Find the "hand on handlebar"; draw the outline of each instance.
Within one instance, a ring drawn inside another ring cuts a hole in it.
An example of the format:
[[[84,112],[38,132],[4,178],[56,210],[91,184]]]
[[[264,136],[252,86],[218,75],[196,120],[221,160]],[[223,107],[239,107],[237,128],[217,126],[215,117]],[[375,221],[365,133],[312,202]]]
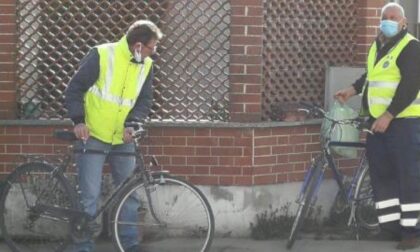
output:
[[[83,142],[87,142],[85,141],[90,137],[89,130],[87,127],[85,123],[80,123],[76,125],[75,124],[73,131],[77,139],[83,140]]]

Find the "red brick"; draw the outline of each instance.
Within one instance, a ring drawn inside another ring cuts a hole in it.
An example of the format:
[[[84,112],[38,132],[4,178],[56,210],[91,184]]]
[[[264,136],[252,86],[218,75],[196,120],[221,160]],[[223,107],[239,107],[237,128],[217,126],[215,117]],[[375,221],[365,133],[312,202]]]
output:
[[[244,36],[245,34],[245,26],[231,26],[231,35],[240,35]]]
[[[190,137],[188,138],[187,139],[187,145],[190,146],[218,146],[218,138],[212,137]]]
[[[218,128],[214,128],[212,129],[211,130],[211,136],[232,137],[239,137],[241,134],[241,129],[228,129]]]
[[[311,155],[308,153],[301,153],[297,154],[290,154],[289,157],[289,161],[292,162],[299,162],[306,161],[311,159]]]
[[[275,164],[277,161],[277,157],[275,156],[264,156],[260,157],[254,157],[254,164],[257,165],[258,165]]]
[[[275,154],[285,154],[292,153],[293,151],[293,146],[291,145],[284,145],[280,146],[273,146],[272,149],[272,153]]]
[[[169,170],[172,174],[183,174],[187,175],[189,174],[193,174],[194,170],[192,167],[190,167],[182,165],[183,166],[165,166],[165,169]]]
[[[262,74],[262,66],[260,65],[246,65],[246,71],[244,71],[248,74]]]
[[[262,62],[262,57],[259,55],[249,55],[251,56],[245,55],[231,55],[231,57],[230,59],[233,64],[261,64]],[[12,69],[14,68],[9,68]]]
[[[287,164],[276,164],[276,166],[272,168],[273,173],[288,173],[294,170],[294,164],[290,164],[286,163]]]
[[[230,49],[229,51],[230,55],[244,55],[245,53],[245,46],[243,45],[231,45]],[[238,63],[234,65],[242,64],[240,63],[244,64],[241,62],[236,62]],[[233,73],[235,72],[230,72]]]
[[[218,160],[217,157],[187,157],[187,165],[216,165],[218,164]]]
[[[163,131],[163,136],[193,136],[194,134],[194,130],[189,128],[168,128]]]
[[[29,143],[29,138],[28,136],[16,135],[0,135],[0,143],[5,144],[9,143],[12,144],[25,144]]]
[[[271,148],[270,146],[267,146],[263,147],[256,147],[254,151],[255,156],[258,156],[271,155]]]
[[[278,183],[286,183],[288,179],[288,178],[287,174],[277,174],[276,181]]]
[[[277,139],[277,144],[281,145],[285,144],[289,144],[289,136],[278,136]]]
[[[234,157],[235,162],[234,163],[234,164],[239,166],[252,165],[252,157]]]
[[[293,128],[291,127],[276,127],[272,129],[272,134],[275,135],[287,135],[291,134]]]
[[[289,161],[289,155],[287,154],[283,154],[285,155],[277,155],[277,163],[279,164],[284,163],[288,163]]]
[[[148,146],[149,152],[149,154],[152,155],[162,155],[163,153],[163,147],[150,146],[149,148]]]
[[[147,145],[155,146],[170,145],[171,143],[171,139],[170,137],[154,136],[152,137],[150,137],[148,143],[147,141]]]
[[[28,154],[32,153],[37,154],[49,154],[53,153],[53,149],[51,145],[23,145],[22,148],[22,152],[24,153],[28,153]]]
[[[235,165],[235,157],[218,157],[219,161],[219,165],[222,166],[231,166]]]
[[[231,9],[231,15],[238,16],[244,16],[245,14],[245,10],[246,10],[245,6],[232,6]]]
[[[172,145],[174,145],[185,146],[187,141],[185,137],[171,137],[171,141]]]
[[[247,46],[246,50],[246,54],[249,55],[262,55],[262,46]]]
[[[21,153],[21,146],[19,145],[6,145],[6,153]]]
[[[305,147],[305,152],[317,152],[321,150],[321,147],[319,143],[313,143],[315,144],[310,143],[312,144],[306,144]]]
[[[45,144],[45,137],[43,136],[29,136],[29,143],[32,144]]]
[[[209,129],[197,128],[199,129],[195,129],[195,136],[210,136],[210,134],[211,130]]]
[[[186,157],[171,157],[171,164],[174,165],[186,165]]]
[[[232,6],[261,6],[263,5],[263,1],[261,0],[230,0],[231,7]]]
[[[271,146],[277,144],[277,139],[274,137],[261,137],[259,138],[255,138],[255,146]]]
[[[219,138],[219,146],[225,147],[228,146],[234,146],[234,138]]]
[[[272,173],[272,167],[270,166],[266,166],[262,167],[255,167],[253,170],[253,175],[270,174]]]
[[[242,148],[232,147],[213,147],[215,148],[211,148],[211,152],[212,156],[242,156]]]
[[[230,77],[229,76],[231,82],[236,83],[243,83],[256,84],[261,84],[262,80],[262,76],[260,75],[235,75],[231,74]],[[259,86],[261,85],[257,85]]]
[[[253,180],[251,176],[235,176],[234,179],[234,184],[237,185],[244,186],[248,186],[253,184]]]
[[[293,153],[300,153],[305,152],[305,145],[303,144],[299,144],[301,145],[297,145],[293,146]]]
[[[164,155],[177,155],[181,156],[190,155],[194,155],[195,151],[193,147],[170,147],[164,146],[163,151]]]
[[[230,73],[235,74],[244,74],[245,72],[245,65],[237,64],[233,65],[233,64],[229,66],[229,69]]]
[[[276,181],[276,175],[265,175],[263,176],[255,176],[254,179],[254,184],[257,185],[270,184],[274,184]]]
[[[16,15],[0,15],[0,23],[5,24],[11,24],[16,23]],[[1,8],[2,10],[4,6],[2,6]]]
[[[249,6],[247,8],[247,16],[262,16],[263,14],[263,7],[261,6],[257,7]]]
[[[198,174],[202,175],[206,174],[210,174],[210,167],[206,166],[208,167],[204,166],[198,166],[194,168],[194,174]]]
[[[290,135],[289,142],[290,144],[294,144],[309,143],[311,142],[311,136],[309,135],[292,135],[291,137]]]
[[[233,185],[234,183],[234,177],[232,176],[221,176],[220,179],[220,185],[226,185],[224,186]]]
[[[21,127],[6,127],[5,130],[5,134],[10,135],[20,135],[21,133]]]
[[[208,147],[196,147],[195,155],[198,156],[210,156],[210,148]]]
[[[242,173],[242,169],[241,167],[229,166],[214,166],[216,167],[211,167],[210,170],[211,174],[220,175],[227,175],[225,174],[232,175],[241,175]]]
[[[245,93],[249,94],[253,93],[257,93],[257,94],[261,93],[262,86],[260,85],[262,84],[248,84],[246,85],[245,86]],[[261,107],[261,105],[258,106]]]
[[[194,184],[201,185],[215,185],[219,184],[219,180],[218,177],[214,176],[189,176],[189,181]]]

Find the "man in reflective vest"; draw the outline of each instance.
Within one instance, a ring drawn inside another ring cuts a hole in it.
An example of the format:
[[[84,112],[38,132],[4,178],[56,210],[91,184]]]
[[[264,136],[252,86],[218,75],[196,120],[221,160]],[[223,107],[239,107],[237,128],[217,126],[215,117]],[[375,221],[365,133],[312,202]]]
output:
[[[349,88],[338,91],[335,95],[341,102],[345,102],[352,96],[359,93],[363,93],[362,104],[363,110],[367,111],[371,118],[373,135],[367,135],[367,153],[370,169],[370,173],[375,199],[379,223],[383,229],[398,235],[401,240],[396,248],[404,250],[420,247],[420,230],[418,226],[418,219],[420,211],[420,70],[420,42],[407,32],[407,23],[403,8],[396,3],[389,3],[383,7],[379,35],[369,50],[367,62],[367,72]]]
[[[157,43],[162,38],[162,33],[154,23],[146,20],[139,20],[130,26],[126,34],[118,42],[104,44],[94,47],[81,62],[80,67],[70,82],[65,95],[65,104],[68,111],[68,115],[74,123],[74,133],[80,141],[76,145],[91,149],[107,151],[119,151],[134,152],[134,145],[132,137],[133,129],[124,127],[124,122],[144,119],[148,116],[152,103],[153,61],[150,56],[155,53]],[[92,217],[96,212],[97,201],[100,194],[102,171],[105,160],[109,160],[114,185],[118,185],[131,175],[135,167],[135,158],[128,156],[89,154],[79,154],[76,159],[81,197],[81,202],[86,212]],[[126,251],[139,251],[139,230],[135,227],[128,227],[120,232],[123,245]],[[139,203],[135,198],[124,205],[123,216],[127,221],[136,221],[135,218]],[[88,238],[87,240],[73,245],[70,251],[79,252],[91,252],[94,248],[92,239]]]

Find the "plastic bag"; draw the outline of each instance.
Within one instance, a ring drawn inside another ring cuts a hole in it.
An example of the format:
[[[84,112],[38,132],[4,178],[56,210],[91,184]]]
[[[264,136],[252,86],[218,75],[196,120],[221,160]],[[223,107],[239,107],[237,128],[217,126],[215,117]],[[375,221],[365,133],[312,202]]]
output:
[[[335,125],[334,129],[330,130],[332,125],[331,121],[324,119],[322,123],[321,130],[321,137],[324,139],[330,135],[331,141],[344,142],[359,142],[359,130],[355,127],[351,125]],[[349,119],[353,119],[358,117],[358,113],[346,104],[342,104],[335,100],[331,108],[327,113],[327,116],[336,120]],[[333,153],[343,157],[350,158],[357,158],[357,149],[352,147],[332,147],[331,149]]]

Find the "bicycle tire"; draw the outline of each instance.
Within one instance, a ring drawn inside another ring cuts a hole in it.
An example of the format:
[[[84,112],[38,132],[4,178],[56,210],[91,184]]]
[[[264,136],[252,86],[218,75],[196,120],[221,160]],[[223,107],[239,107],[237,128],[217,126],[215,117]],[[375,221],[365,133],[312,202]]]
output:
[[[297,211],[295,217],[288,239],[286,246],[287,249],[291,249],[296,241],[297,234],[302,226],[305,218],[311,205],[311,201],[315,191],[319,179],[323,172],[323,167],[325,162],[322,158],[317,158],[315,162],[311,166],[312,171],[307,171],[311,173],[310,178],[308,178],[306,188],[303,193],[303,196],[301,202],[298,202],[299,206]]]
[[[174,247],[178,247],[179,251],[205,252],[209,251],[214,235],[214,217],[209,203],[205,196],[197,187],[183,180],[164,174],[157,174],[153,176],[153,181],[145,187],[141,180],[127,188],[120,200],[115,206],[113,213],[112,233],[115,244],[119,252],[124,252],[123,243],[120,233],[123,227],[134,226],[135,232],[142,232],[139,236],[140,246],[147,251],[173,251]],[[141,207],[137,207],[138,223],[134,223],[125,221],[121,218],[123,206],[128,199],[137,199],[141,202]]]
[[[22,164],[18,167],[6,178],[0,198],[0,227],[3,238],[10,249],[14,252],[62,252],[71,243],[71,234],[70,221],[49,216],[38,207],[42,206],[58,206],[66,208],[75,208],[78,206],[76,193],[61,172],[56,172],[54,167],[48,164],[34,162]]]
[[[363,165],[365,165],[358,180],[355,192],[356,207],[355,212],[355,217],[358,224],[366,230],[375,231],[379,229],[379,224],[376,213],[375,204],[373,197],[373,190],[370,182],[369,169],[367,165],[366,160]]]

